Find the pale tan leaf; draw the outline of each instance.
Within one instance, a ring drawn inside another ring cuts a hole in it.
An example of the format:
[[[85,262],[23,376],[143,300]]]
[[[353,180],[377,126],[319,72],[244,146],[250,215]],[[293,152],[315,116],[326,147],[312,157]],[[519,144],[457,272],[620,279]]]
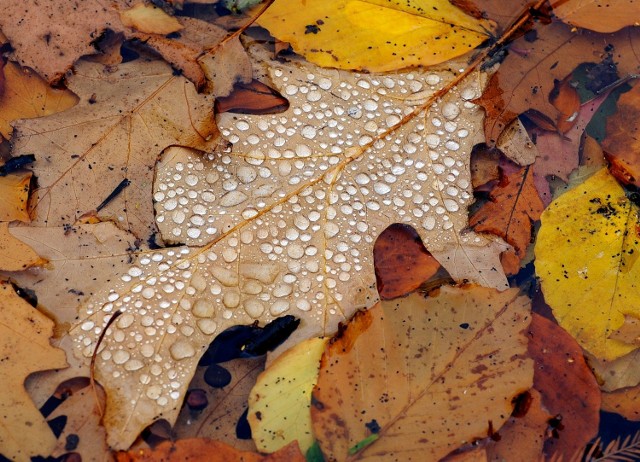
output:
[[[31,461],[30,456],[41,455],[49,455],[56,443],[56,439],[43,417],[31,401],[24,388],[24,381],[29,374],[41,370],[66,367],[65,352],[51,346],[49,341],[53,328],[53,322],[20,298],[9,284],[0,282],[0,366],[0,382],[4,388],[0,396],[0,453],[16,461]]]
[[[69,397],[48,416],[49,421],[59,416],[67,416],[66,424],[62,433],[58,438],[57,444],[51,454],[52,457],[59,457],[69,452],[66,448],[68,436],[74,435],[78,437],[78,445],[72,450],[81,456],[83,461],[106,462],[113,460],[106,444],[106,432],[100,423],[101,415],[97,400],[99,400],[99,406],[104,406],[104,393],[99,386],[95,392],[92,387],[88,386],[74,393]]]
[[[383,75],[361,75],[321,69],[309,64],[269,62],[274,83],[289,99],[292,107],[282,114],[259,116],[222,114],[218,123],[228,140],[234,143],[232,151],[201,156],[187,149],[174,147],[165,152],[155,180],[156,220],[165,239],[190,245],[140,254],[126,273],[120,273],[80,309],[80,319],[72,331],[80,353],[89,360],[99,334],[116,309],[124,312],[105,335],[96,365],[97,376],[108,395],[106,422],[112,447],[127,447],[142,428],[160,416],[173,422],[200,354],[216,334],[231,325],[270,321],[284,313],[301,317],[300,327],[281,349],[304,338],[332,332],[357,309],[372,305],[377,299],[372,253],[375,238],[389,225],[397,221],[415,227],[429,251],[461,250],[451,264],[474,280],[482,281],[487,270],[495,286],[506,287],[506,280],[498,265],[486,265],[486,259],[498,257],[495,248],[475,234],[459,235],[467,224],[466,208],[472,200],[469,172],[469,155],[476,132],[480,134],[483,114],[471,101],[481,90],[485,77],[477,70],[454,86],[455,73],[448,68]]]
[[[550,3],[553,8],[553,12],[562,20],[572,25],[585,28],[599,32],[607,33],[614,32],[626,26],[638,26],[640,22],[640,5],[637,1],[631,0],[617,0],[613,2],[598,0],[552,0]]]
[[[503,292],[479,287],[453,288],[444,285],[437,296],[426,297],[415,293],[403,299],[384,301],[365,312],[359,312],[331,342],[322,358],[318,382],[314,390],[311,408],[315,434],[325,455],[330,460],[343,461],[370,460],[378,462],[404,460],[438,460],[460,446],[487,435],[490,429],[498,430],[511,414],[514,396],[530,388],[533,382],[533,361],[527,358],[527,330],[530,320],[530,302],[514,288]]]
[[[120,268],[125,268],[131,257],[131,252],[137,249],[135,237],[121,230],[110,221],[91,225],[83,225],[67,228],[14,227],[9,229],[11,237],[34,249],[36,253],[49,262],[47,266],[20,273],[0,272],[0,276],[9,277],[17,282],[21,287],[33,290],[37,295],[39,305],[54,316],[57,322],[63,326],[75,321],[77,314],[77,305],[83,300],[91,296],[104,282],[97,279],[99,275],[107,276]]]
[[[120,18],[124,26],[133,28],[141,32],[152,34],[164,35],[179,31],[184,28],[180,22],[174,17],[170,16],[161,9],[154,5],[150,5],[142,3],[137,3],[131,8],[119,12]]]
[[[21,271],[34,266],[43,266],[47,261],[43,259],[30,247],[14,237],[9,231],[9,227],[8,223],[0,223],[0,271]]]
[[[625,355],[613,360],[607,360],[594,356],[585,350],[585,356],[589,365],[594,372],[602,390],[606,392],[610,392],[624,388],[637,386],[640,382],[640,369],[637,362],[640,361],[640,349],[636,349]]]
[[[4,176],[0,176],[0,222],[18,221],[29,222],[30,218],[27,208],[32,172],[26,173],[14,173]]]
[[[211,112],[212,99],[198,94],[192,84],[182,77],[175,75],[169,66],[160,61],[139,60],[119,65],[115,72],[96,63],[82,62],[77,66],[77,72],[68,79],[68,86],[80,97],[80,103],[70,111],[35,120],[19,121],[15,126],[13,155],[34,153],[37,159],[34,170],[39,180],[39,187],[35,192],[35,225],[52,227],[73,224],[81,215],[96,209],[126,178],[132,183],[101,210],[100,215],[112,217],[139,237],[146,238],[154,231],[151,192],[153,167],[158,156],[166,146],[177,144],[204,150],[214,149],[217,133]]]

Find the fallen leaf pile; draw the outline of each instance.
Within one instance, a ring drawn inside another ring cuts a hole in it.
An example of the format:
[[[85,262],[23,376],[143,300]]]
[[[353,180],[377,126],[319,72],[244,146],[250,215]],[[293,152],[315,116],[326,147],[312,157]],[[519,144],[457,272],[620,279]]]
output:
[[[6,3],[0,22],[3,57],[0,68],[0,288],[0,376],[7,389],[1,401],[0,456],[24,462],[35,456],[93,460],[355,461],[360,460],[581,460],[582,456],[631,460],[640,450],[640,437],[612,439],[599,431],[616,415],[638,421],[640,322],[637,261],[640,254],[639,145],[640,4],[633,1],[540,0],[534,3],[469,0],[193,1],[88,0],[80,3],[32,0]]]

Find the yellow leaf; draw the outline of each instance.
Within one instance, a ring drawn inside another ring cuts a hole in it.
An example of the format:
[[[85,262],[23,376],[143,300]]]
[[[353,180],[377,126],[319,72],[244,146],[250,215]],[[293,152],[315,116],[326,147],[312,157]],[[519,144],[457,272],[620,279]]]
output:
[[[15,461],[30,461],[30,456],[39,455],[49,455],[56,445],[56,439],[41,413],[33,404],[24,389],[24,381],[28,375],[36,371],[67,367],[64,351],[51,347],[49,341],[53,328],[53,322],[41,313],[33,308],[18,296],[9,284],[0,281],[0,359],[0,381],[4,390],[0,395],[0,453]]]
[[[8,223],[0,223],[0,271],[21,271],[34,266],[40,266],[46,263],[46,260],[40,258],[34,250],[26,244],[12,236],[9,232],[9,227]]]
[[[298,344],[281,355],[260,375],[250,394],[248,418],[252,431],[252,437],[259,451],[271,453],[297,440],[301,450],[304,454],[314,442],[310,412],[311,392],[317,380],[320,359],[329,338],[312,338]]]
[[[9,140],[12,134],[12,128],[10,124],[13,120],[42,117],[66,110],[74,106],[78,100],[77,96],[70,91],[51,88],[39,75],[27,68],[23,68],[9,61],[4,68],[5,80],[5,90],[0,100],[0,134]]]
[[[486,436],[490,431],[499,429],[508,418],[514,406],[512,398],[533,385],[533,361],[527,358],[527,328],[531,320],[529,300],[513,288],[502,292],[480,287],[445,287],[437,295],[428,297],[414,293],[405,298],[382,302],[366,311],[357,313],[340,333],[333,338],[322,357],[319,376],[313,394],[311,411],[314,432],[327,459],[339,461],[369,460],[378,462],[395,461],[437,461],[463,444]]]
[[[16,173],[0,177],[0,221],[12,221],[16,220],[26,222],[30,222],[30,217],[27,209],[29,192],[32,173]]]
[[[552,307],[555,316],[561,326],[575,337],[582,347],[598,358],[612,360],[631,352],[635,346],[610,338],[611,334],[624,324],[625,315],[640,317],[640,265],[636,265],[640,252],[638,207],[628,200],[623,190],[605,168],[583,183],[559,197],[546,209],[541,218],[542,223],[535,248],[537,274],[540,278],[546,302]]]
[[[426,66],[440,63],[466,53],[487,39],[496,28],[492,21],[474,19],[445,0],[409,0],[405,2],[391,2],[387,0],[276,0],[257,21],[279,40],[291,43],[295,51],[301,54],[310,61],[324,67],[372,71],[385,71],[420,65]]]
[[[156,6],[140,3],[127,10],[120,12],[120,18],[124,26],[133,28],[141,32],[148,33],[166,35],[183,29],[182,25],[176,18],[169,15]]]

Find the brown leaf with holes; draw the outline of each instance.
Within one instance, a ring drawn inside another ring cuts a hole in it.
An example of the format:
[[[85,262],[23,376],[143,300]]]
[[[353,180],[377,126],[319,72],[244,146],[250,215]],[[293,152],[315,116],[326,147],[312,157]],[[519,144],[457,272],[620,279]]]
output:
[[[527,166],[511,174],[502,173],[500,181],[490,193],[490,201],[485,204],[475,213],[470,218],[469,224],[476,232],[485,232],[499,236],[514,247],[516,257],[521,260],[524,256],[532,236],[532,223],[539,219],[544,207],[533,182],[533,167]],[[512,258],[509,272],[517,272]]]
[[[569,334],[555,323],[534,313],[529,330],[530,339],[528,348],[529,354],[535,361],[534,388],[542,394],[542,403],[551,415],[562,415],[562,428],[555,429],[559,432],[559,438],[549,438],[545,443],[545,453],[549,456],[563,456],[565,460],[570,460],[574,453],[583,447],[597,434],[601,401],[599,386],[584,359],[582,349]]]
[[[487,115],[485,122],[485,132],[488,144],[495,144],[501,132],[516,116],[530,109],[536,110],[554,120],[558,118],[558,110],[550,103],[549,96],[554,87],[554,80],[561,80],[579,64],[583,62],[600,62],[607,59],[606,67],[610,70],[614,65],[620,77],[637,72],[640,49],[640,28],[627,28],[613,34],[603,35],[587,31],[573,32],[570,27],[561,23],[554,23],[535,30],[517,39],[510,45],[508,57],[491,79],[487,89],[477,102],[485,108]],[[605,81],[596,87],[600,88],[611,82]]]
[[[382,299],[390,299],[404,295],[416,289],[436,273],[440,267],[440,263],[427,251],[418,234],[414,229],[406,225],[394,224],[381,233],[377,239],[373,249],[378,291]]]
[[[305,462],[305,458],[300,451],[296,442],[292,443],[273,454],[263,455],[253,452],[241,451],[221,442],[208,439],[197,439],[193,438],[179,440],[174,442],[168,441],[161,443],[153,449],[139,449],[126,452],[116,452],[116,462],[154,462],[158,461],[169,462],[182,462],[186,460],[193,462]]]
[[[631,82],[633,86],[632,90],[621,95],[617,104],[617,112],[607,119],[606,131],[607,135],[602,144],[606,157],[610,164],[610,171],[616,178],[624,184],[640,187],[640,81],[636,79]]]

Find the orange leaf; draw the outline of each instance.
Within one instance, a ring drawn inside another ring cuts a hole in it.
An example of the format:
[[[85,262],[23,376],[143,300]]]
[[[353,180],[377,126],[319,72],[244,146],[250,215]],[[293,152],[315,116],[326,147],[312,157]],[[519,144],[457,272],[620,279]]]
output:
[[[618,111],[607,119],[607,135],[602,144],[607,158],[611,165],[610,170],[615,177],[624,184],[632,184],[640,187],[640,86],[636,80],[631,91],[622,94],[618,102]]]
[[[490,193],[491,201],[482,206],[470,219],[469,225],[479,232],[487,232],[501,237],[514,247],[517,256],[522,259],[530,242],[532,229],[531,223],[539,219],[544,207],[535,187],[531,168],[527,166],[511,174],[502,174],[501,181]]]
[[[194,439],[184,439],[173,442],[167,441],[160,444],[153,449],[139,449],[126,452],[116,452],[116,462],[154,462],[158,461],[169,462],[181,462],[187,460],[193,462],[305,462],[305,458],[300,451],[296,442],[291,443],[273,454],[265,455],[247,451],[240,451],[226,444],[214,440],[193,438]]]
[[[377,279],[378,291],[382,299],[390,299],[404,295],[414,290],[436,273],[441,264],[427,251],[416,231],[409,226],[400,224],[393,224],[380,234],[374,246],[374,262]]]
[[[565,133],[575,124],[581,104],[580,98],[576,88],[572,85],[573,75],[571,73],[560,82],[558,81],[550,96],[550,100],[559,113],[556,119],[556,128],[561,133]]]
[[[534,386],[542,395],[542,402],[551,415],[562,415],[562,429],[558,428],[559,438],[548,439],[545,444],[545,452],[549,455],[555,454],[559,459],[571,460],[571,456],[595,436],[598,430],[599,412],[601,402],[600,391],[596,380],[584,359],[582,350],[575,340],[564,330],[553,322],[534,313],[530,327],[529,354],[535,361]]]

